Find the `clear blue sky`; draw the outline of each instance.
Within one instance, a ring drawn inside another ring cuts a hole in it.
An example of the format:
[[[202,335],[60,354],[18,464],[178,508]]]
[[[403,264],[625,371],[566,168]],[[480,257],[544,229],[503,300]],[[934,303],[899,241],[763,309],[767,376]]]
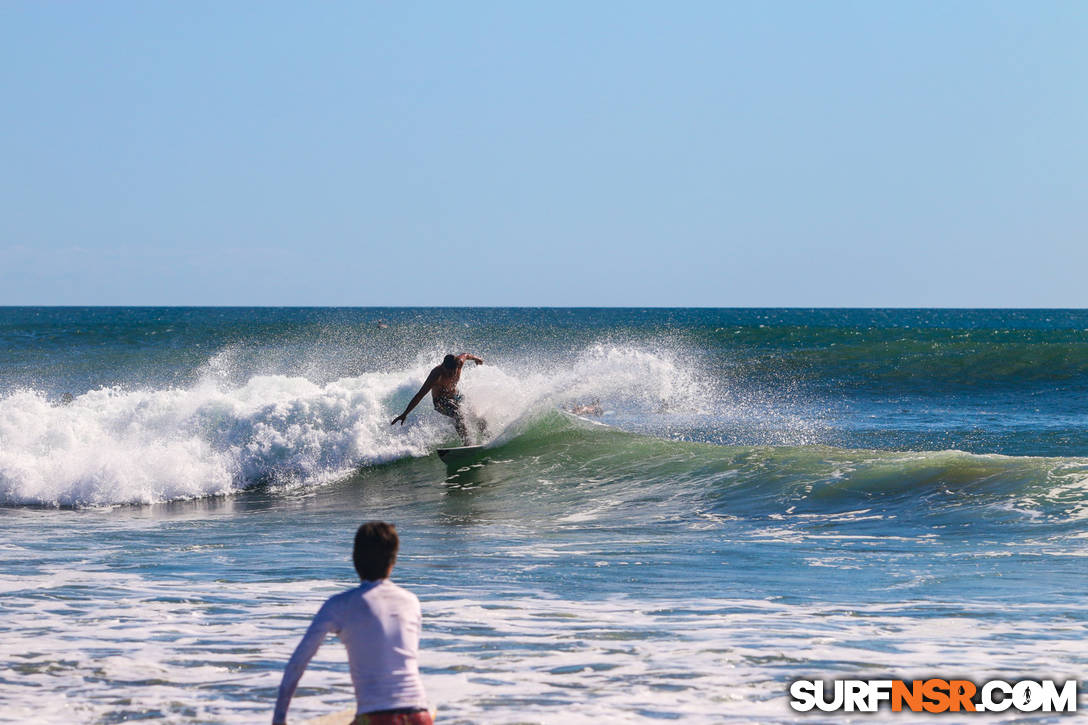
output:
[[[840,306],[1087,306],[1088,266],[1088,2],[555,2],[8,2],[0,3],[0,304]]]

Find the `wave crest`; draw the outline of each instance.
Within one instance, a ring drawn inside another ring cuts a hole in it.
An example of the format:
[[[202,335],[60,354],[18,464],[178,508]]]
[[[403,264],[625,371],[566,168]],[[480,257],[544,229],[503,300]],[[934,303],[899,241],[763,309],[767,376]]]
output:
[[[42,391],[15,391],[0,399],[0,503],[11,505],[84,506],[155,502],[228,494],[255,484],[314,485],[342,477],[359,467],[424,455],[452,438],[452,427],[423,400],[406,427],[391,427],[389,421],[408,402],[429,369],[425,364],[392,373],[367,373],[320,384],[303,377],[258,374],[237,385],[219,372],[221,356],[209,360],[209,373],[192,387],[143,390],[104,388],[81,394],[65,405],[50,400]],[[667,357],[635,349],[593,346],[573,361],[541,366],[486,366],[465,371],[461,386],[471,407],[488,420],[495,434],[548,409],[592,396],[603,397],[627,407],[673,406],[696,410],[700,405],[693,376]]]

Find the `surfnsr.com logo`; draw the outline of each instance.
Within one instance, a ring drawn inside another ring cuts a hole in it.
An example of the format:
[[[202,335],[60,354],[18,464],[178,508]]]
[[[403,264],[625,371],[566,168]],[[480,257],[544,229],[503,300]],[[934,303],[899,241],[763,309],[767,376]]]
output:
[[[791,709],[805,713],[815,709],[825,712],[876,712],[886,703],[894,713],[902,711],[935,713],[954,712],[1002,712],[1011,709],[1021,712],[1075,712],[1077,708],[1078,680],[1068,680],[1060,684],[1053,680],[1022,680],[1014,682],[991,680],[978,685],[968,680],[931,678],[924,680],[858,679],[820,680],[795,680],[789,687]]]

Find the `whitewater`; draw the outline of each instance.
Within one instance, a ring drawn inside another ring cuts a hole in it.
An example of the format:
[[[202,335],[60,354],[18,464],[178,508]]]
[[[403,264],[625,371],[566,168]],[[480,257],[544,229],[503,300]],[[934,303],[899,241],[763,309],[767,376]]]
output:
[[[232,493],[253,485],[314,486],[341,478],[360,467],[427,455],[452,439],[447,421],[423,407],[407,430],[390,427],[391,412],[413,394],[432,366],[419,365],[394,372],[373,372],[320,384],[303,377],[256,375],[237,386],[221,380],[222,374],[207,373],[192,387],[155,390],[95,389],[62,401],[35,390],[19,390],[0,397],[0,503],[69,506],[152,503]],[[565,367],[521,376],[487,365],[466,376],[461,386],[475,414],[487,419],[503,440],[517,435],[506,429],[536,414],[569,406],[587,396],[607,396],[616,404],[643,402],[690,410],[699,403],[694,382],[671,362],[640,350],[594,347]]]
[[[795,722],[785,694],[792,679],[846,677],[1085,678],[1088,626],[1088,314],[1080,311],[4,308],[0,321],[0,722],[249,722],[269,718],[282,666],[323,598],[352,585],[350,538],[359,522],[377,518],[398,524],[403,549],[394,576],[423,602],[422,674],[442,722]],[[422,402],[403,427],[389,425],[446,352],[474,352],[487,361],[462,376],[464,399],[495,433],[484,460],[448,468],[432,452],[456,441],[450,422]],[[329,714],[353,701],[342,648],[330,639],[303,678],[291,719]],[[1007,713],[986,721],[1048,721],[1045,716]],[[875,719],[910,723],[910,716],[885,713]],[[571,414],[590,403],[600,415]]]

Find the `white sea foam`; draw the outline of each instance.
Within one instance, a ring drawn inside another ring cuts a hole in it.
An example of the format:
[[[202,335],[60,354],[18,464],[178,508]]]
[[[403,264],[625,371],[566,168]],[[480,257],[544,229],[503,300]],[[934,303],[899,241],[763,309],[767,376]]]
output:
[[[148,391],[96,390],[83,394],[68,405],[54,405],[35,392],[15,392],[0,401],[0,500],[6,503],[89,505],[160,501],[228,493],[256,480],[269,479],[284,482],[319,482],[356,466],[425,452],[434,430],[420,427],[395,436],[381,426],[386,414],[382,399],[399,385],[392,377],[375,375],[318,386],[304,379],[275,376],[254,377],[238,389],[202,384],[192,388]]]
[[[555,723],[640,722],[657,717],[696,722],[784,722],[798,719],[786,706],[787,682],[798,677],[892,676],[905,678],[968,673],[977,680],[1034,672],[1062,679],[1077,676],[1083,665],[1083,628],[1055,629],[1047,609],[1031,604],[980,605],[973,609],[960,603],[916,602],[859,605],[849,608],[792,605],[760,599],[643,599],[627,595],[587,601],[508,595],[499,600],[478,598],[480,594],[446,587],[439,593],[421,589],[425,619],[421,663],[428,695],[446,722],[532,722]],[[0,577],[5,594],[0,642],[1,722],[65,722],[157,716],[172,721],[255,722],[269,717],[283,666],[321,600],[347,582],[212,583],[99,570],[76,572],[45,569],[38,576]],[[294,720],[344,709],[353,701],[342,646],[331,638],[308,669],[290,712]],[[886,712],[875,719],[900,722],[903,716]],[[994,719],[999,722],[1024,719],[1010,712]],[[1082,618],[1083,604],[1065,606]],[[80,580],[95,582],[92,590],[79,588]],[[101,596],[100,591],[123,592],[123,596]]]
[[[427,374],[427,365],[389,373],[367,373],[318,385],[303,376],[257,375],[235,385],[222,373],[223,359],[215,356],[201,382],[190,387],[150,390],[100,389],[86,392],[64,406],[35,391],[15,391],[0,398],[0,503],[74,506],[156,502],[228,494],[258,481],[311,486],[339,477],[361,466],[425,454],[452,437],[452,428],[424,400],[406,427],[388,425]],[[695,377],[667,357],[637,349],[594,346],[571,362],[547,368],[505,370],[491,365],[466,370],[461,383],[469,407],[489,422],[492,433],[513,436],[538,411],[594,397],[645,409],[661,406],[696,411],[703,402]]]

